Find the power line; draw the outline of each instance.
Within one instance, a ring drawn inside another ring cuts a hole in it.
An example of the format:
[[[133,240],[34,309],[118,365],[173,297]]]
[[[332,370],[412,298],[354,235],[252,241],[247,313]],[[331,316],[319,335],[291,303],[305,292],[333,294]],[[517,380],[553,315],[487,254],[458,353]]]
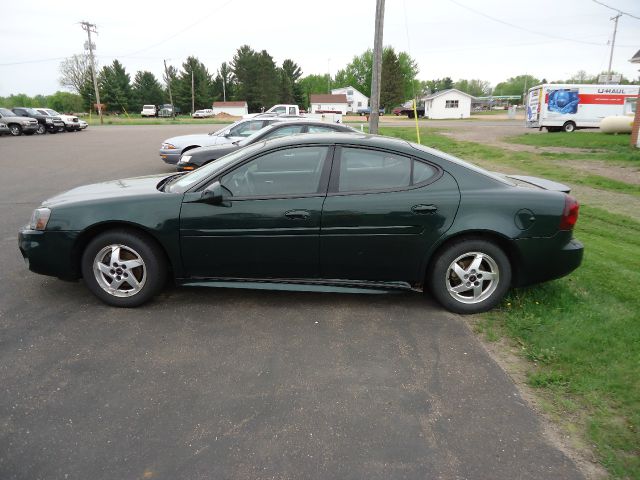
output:
[[[0,66],[6,66],[21,65],[25,64],[42,63],[54,61],[57,61],[66,59],[68,57],[54,57],[56,58],[51,58],[35,60],[31,60],[16,62],[5,63],[1,63]]]
[[[195,22],[187,26],[181,30],[170,36],[161,41],[137,51],[125,55],[121,55],[117,58],[127,58],[146,51],[156,47],[165,43],[180,35],[195,26],[199,24],[228,5],[234,1],[232,0],[228,0],[217,8],[212,11],[206,15],[201,17]]]
[[[635,19],[640,20],[640,17],[634,15],[623,11],[619,9],[610,6],[598,0],[591,0],[595,3],[600,5],[617,12],[618,13],[622,15],[625,15]]]
[[[589,45],[600,46],[604,45],[601,43],[584,41],[560,36],[548,34],[517,25],[511,23],[489,15],[483,12],[467,6],[455,0],[448,0],[452,3],[462,8],[501,24],[537,35],[543,36],[559,40],[572,42]]]

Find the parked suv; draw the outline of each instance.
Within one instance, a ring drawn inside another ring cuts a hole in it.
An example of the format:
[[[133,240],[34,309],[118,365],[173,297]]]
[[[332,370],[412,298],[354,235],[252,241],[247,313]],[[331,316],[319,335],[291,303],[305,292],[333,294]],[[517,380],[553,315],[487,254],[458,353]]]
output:
[[[81,128],[78,117],[73,115],[69,115],[61,114],[54,110],[46,108],[38,108],[37,110],[41,113],[53,117],[59,117],[64,123],[64,127],[68,132],[75,131],[79,131]]]
[[[19,136],[24,133],[30,135],[36,132],[39,124],[37,120],[33,118],[16,115],[15,113],[8,109],[4,108],[0,108],[0,122],[4,123],[10,128],[11,135],[15,136]]]
[[[143,105],[141,113],[141,117],[156,117],[158,113],[155,105]]]
[[[33,108],[23,107],[14,107],[12,110],[16,115],[33,118],[38,121],[38,128],[36,133],[43,134],[47,132],[52,133],[56,133],[64,128],[64,123],[59,117],[46,115]]]

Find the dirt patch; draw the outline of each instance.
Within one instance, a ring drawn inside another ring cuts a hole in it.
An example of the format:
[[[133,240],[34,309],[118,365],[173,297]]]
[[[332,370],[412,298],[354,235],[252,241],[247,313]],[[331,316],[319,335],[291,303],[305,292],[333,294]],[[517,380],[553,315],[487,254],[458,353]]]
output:
[[[605,177],[635,185],[640,185],[640,168],[633,166],[620,166],[608,164],[606,162],[596,161],[583,161],[572,160],[568,161],[563,161],[562,164],[580,171]]]
[[[583,436],[574,431],[570,426],[579,425],[581,429],[585,427],[578,418],[558,418],[551,415],[543,408],[544,393],[533,389],[527,385],[527,373],[533,365],[519,355],[519,347],[503,338],[495,342],[489,342],[481,334],[475,333],[485,350],[492,358],[512,379],[521,396],[539,416],[542,430],[545,437],[550,444],[561,451],[574,462],[584,476],[589,480],[600,480],[608,478],[608,474],[598,461],[593,449],[580,438]],[[463,320],[472,331],[476,332],[479,317],[467,316]]]

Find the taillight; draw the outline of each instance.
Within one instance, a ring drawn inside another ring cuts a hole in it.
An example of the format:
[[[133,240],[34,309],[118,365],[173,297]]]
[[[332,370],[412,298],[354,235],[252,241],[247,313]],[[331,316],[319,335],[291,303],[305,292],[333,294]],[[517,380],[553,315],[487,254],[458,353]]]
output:
[[[560,223],[560,230],[572,230],[576,223],[578,218],[579,204],[573,196],[569,195],[565,195],[565,204]]]

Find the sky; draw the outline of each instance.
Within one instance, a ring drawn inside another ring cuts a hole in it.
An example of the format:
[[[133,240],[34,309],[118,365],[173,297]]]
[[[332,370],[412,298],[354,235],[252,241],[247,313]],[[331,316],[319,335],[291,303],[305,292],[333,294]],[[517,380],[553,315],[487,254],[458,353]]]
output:
[[[224,61],[230,62],[237,48],[246,43],[256,50],[267,50],[278,64],[289,57],[301,67],[304,75],[334,73],[373,45],[375,0],[326,0],[314,3],[303,0],[221,0],[141,1],[123,0],[68,2],[32,0],[3,4],[0,28],[0,97],[19,93],[48,95],[62,89],[59,84],[59,63],[66,57],[83,52],[86,35],[78,22],[88,21],[97,25],[98,35],[94,38],[98,65],[103,66],[119,59],[133,79],[137,70],[149,70],[161,79],[164,60],[179,68],[188,55],[196,55],[213,74]],[[488,80],[493,86],[509,77],[527,73],[548,80],[567,79],[580,70],[593,74],[607,70],[615,12],[591,0],[386,0],[384,24],[384,44],[409,53],[418,63],[421,80],[445,77]],[[630,78],[638,78],[639,65],[628,61],[640,48],[640,20],[624,14],[619,21],[612,68]],[[640,18],[640,2],[636,0],[600,0],[606,4]]]

